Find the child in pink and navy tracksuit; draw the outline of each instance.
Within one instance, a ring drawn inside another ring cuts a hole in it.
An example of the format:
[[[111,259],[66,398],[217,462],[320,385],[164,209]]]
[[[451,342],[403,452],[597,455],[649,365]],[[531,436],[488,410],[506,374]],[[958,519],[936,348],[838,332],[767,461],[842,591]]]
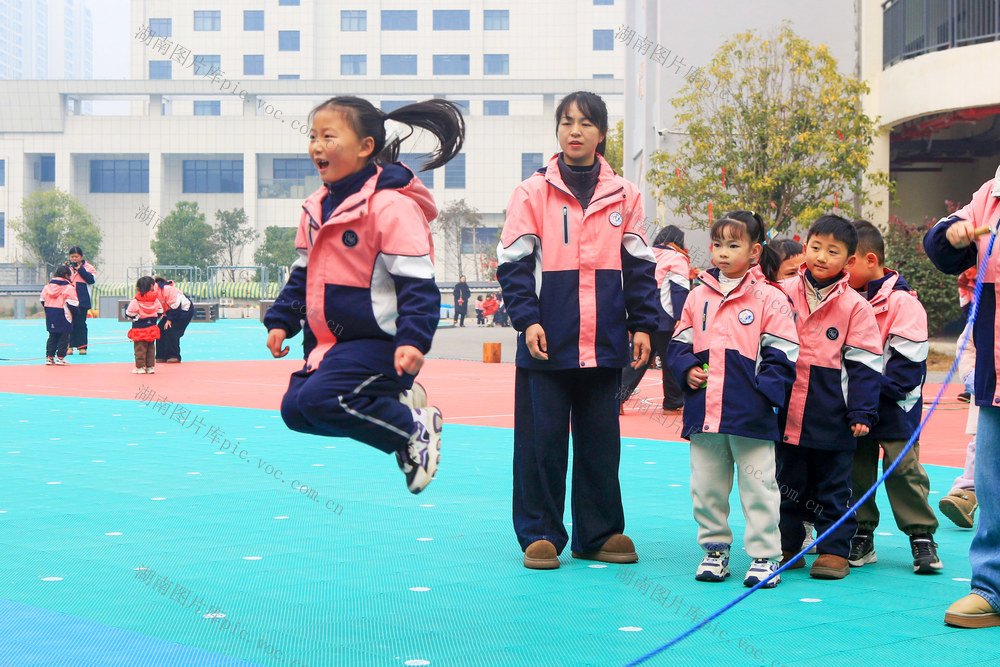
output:
[[[439,168],[459,153],[465,133],[460,109],[451,102],[436,100],[407,105],[387,114],[357,97],[335,97],[319,105],[311,113],[310,154],[324,185],[305,201],[296,239],[298,255],[286,286],[265,316],[270,353],[279,358],[288,353],[284,338],[304,331],[305,368],[293,374],[280,408],[284,422],[293,430],[317,435],[349,437],[396,456],[410,491],[417,494],[429,484],[438,466],[442,419],[439,409],[427,406],[426,392],[414,380],[430,347],[440,316],[440,292],[434,280],[430,223],[438,213],[430,192],[408,168],[396,162],[401,139],[386,135],[386,120],[427,130],[439,139],[440,147],[424,168]]]
[[[89,285],[95,284],[97,273],[96,268],[84,259],[83,250],[78,246],[73,246],[68,250],[69,258],[68,266],[71,272],[70,281],[74,286],[79,304],[80,317],[75,317],[71,334],[68,353],[72,355],[74,347],[80,355],[86,355],[88,348],[87,314],[92,305]]]
[[[805,537],[804,522],[814,517],[817,531],[822,534],[847,512],[852,503],[852,473],[857,438],[867,435],[877,422],[882,365],[881,337],[872,307],[865,298],[850,288],[848,272],[854,263],[859,236],[851,221],[829,214],[818,219],[809,229],[805,250],[805,262],[796,277],[783,280],[780,285],[789,296],[796,312],[800,346],[796,379],[786,408],[781,411],[782,437],[776,448],[777,479],[782,488],[780,529],[783,556],[786,562],[800,551]],[[816,547],[819,555],[809,572],[812,578],[840,580],[850,573],[848,558],[857,523],[852,515]],[[801,559],[794,562],[789,569],[805,567]]]
[[[694,576],[698,581],[720,582],[729,576],[729,555],[733,536],[728,524],[729,502],[735,465],[742,507],[746,520],[745,548],[752,561],[744,579],[745,586],[755,586],[777,569],[781,550],[778,528],[780,495],[775,476],[774,441],[780,437],[776,410],[784,405],[795,378],[795,365],[799,352],[798,338],[788,299],[777,286],[767,282],[757,260],[765,252],[770,263],[779,261],[764,244],[766,237],[762,219],[752,214],[737,217],[735,213],[716,221],[711,228],[713,268],[699,274],[700,284],[690,292],[667,350],[667,362],[685,393],[682,436],[691,440],[691,491],[699,543],[706,553]],[[777,576],[764,585],[771,589],[781,581]]]
[[[46,316],[46,327],[49,333],[46,349],[46,365],[67,365],[66,354],[74,319],[80,316],[79,303],[76,290],[70,281],[71,273],[69,266],[62,265],[56,268],[52,279],[43,289],[40,296]]]
[[[155,343],[160,337],[160,331],[157,325],[157,318],[163,311],[159,298],[160,294],[154,279],[148,275],[139,278],[136,284],[137,291],[126,310],[126,316],[133,320],[132,328],[128,331],[128,338],[134,342],[135,367],[132,372],[137,374],[142,373],[155,374]]]

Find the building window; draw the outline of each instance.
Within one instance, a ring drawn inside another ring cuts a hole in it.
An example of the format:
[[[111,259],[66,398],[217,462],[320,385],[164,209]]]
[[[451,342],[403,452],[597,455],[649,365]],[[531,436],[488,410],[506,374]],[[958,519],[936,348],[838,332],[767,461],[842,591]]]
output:
[[[244,10],[244,31],[264,31],[264,10]]]
[[[367,75],[367,70],[366,55],[362,54],[341,54],[341,75]]]
[[[484,30],[495,31],[509,31],[509,10],[484,10]]]
[[[341,31],[367,31],[367,14],[366,10],[341,10]]]
[[[264,55],[244,55],[244,62],[243,75],[258,75],[262,76],[264,73]]]
[[[470,28],[470,10],[433,10],[433,30],[461,30],[468,31]]]
[[[489,116],[505,116],[509,115],[509,101],[505,100],[486,100],[484,103],[484,115]]]
[[[0,187],[5,186],[5,160],[0,159]]]
[[[149,193],[149,183],[148,160],[108,159],[95,159],[90,161],[90,193]]]
[[[381,15],[381,27],[383,31],[417,31],[417,10],[382,10]]]
[[[594,74],[592,78],[597,79],[613,79],[615,75],[608,73],[606,74]]]
[[[501,228],[495,227],[463,227],[461,230],[461,252],[464,254],[471,254],[479,252],[486,248],[495,248],[498,242],[499,235]]]
[[[456,54],[452,55],[433,55],[433,75],[469,75],[470,71],[470,56],[466,54]]]
[[[398,161],[408,167],[424,184],[427,188],[432,189],[434,184],[434,171],[421,171],[421,164],[427,160],[427,155],[419,153],[400,153]]]
[[[195,55],[193,71],[195,75],[202,76],[212,74],[214,66],[216,74],[221,67],[221,55]]]
[[[300,79],[300,75],[296,74],[279,74],[278,77],[279,80],[296,80]]]
[[[300,51],[300,31],[279,31],[279,51]]]
[[[279,0],[279,6],[300,6],[300,0]]]
[[[195,116],[217,116],[221,115],[221,102],[217,100],[213,101],[209,100],[210,101],[194,101],[194,106],[193,108]]]
[[[149,79],[171,79],[172,77],[171,61],[167,60],[168,61],[149,61]]]
[[[273,179],[302,179],[316,174],[316,167],[312,160],[307,158],[275,158],[273,162]]]
[[[383,54],[381,57],[381,75],[417,75],[417,55],[389,55]]]
[[[0,212],[0,247],[5,247],[5,213]]]
[[[509,75],[509,54],[484,54],[484,75]]]
[[[521,179],[524,180],[528,178],[536,171],[543,166],[543,153],[522,153],[521,175]]]
[[[594,0],[593,3],[596,6],[604,5],[613,6],[614,4],[614,0]]]
[[[168,18],[164,19],[158,18],[149,20],[149,31],[151,36],[164,37],[172,37],[172,19]]]
[[[598,51],[613,51],[614,47],[614,30],[601,30],[595,29],[593,32],[593,50]]]
[[[209,11],[194,11],[194,31],[221,31],[221,10],[211,10]]]
[[[183,160],[183,193],[243,193],[243,165],[242,160]]]
[[[466,187],[466,154],[460,153],[445,165],[445,189],[461,189]]]
[[[43,182],[55,182],[55,155],[42,155],[39,163],[36,164],[36,180]]]
[[[385,113],[389,113],[409,104],[414,104],[417,100],[383,100],[380,104],[381,110]]]

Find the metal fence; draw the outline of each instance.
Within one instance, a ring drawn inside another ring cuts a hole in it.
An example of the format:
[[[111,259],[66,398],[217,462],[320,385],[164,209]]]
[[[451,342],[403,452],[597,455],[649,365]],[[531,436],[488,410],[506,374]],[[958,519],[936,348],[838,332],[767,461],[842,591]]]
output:
[[[935,51],[962,46],[1000,40],[1000,0],[889,0],[883,4],[883,68],[888,67],[904,60]]]

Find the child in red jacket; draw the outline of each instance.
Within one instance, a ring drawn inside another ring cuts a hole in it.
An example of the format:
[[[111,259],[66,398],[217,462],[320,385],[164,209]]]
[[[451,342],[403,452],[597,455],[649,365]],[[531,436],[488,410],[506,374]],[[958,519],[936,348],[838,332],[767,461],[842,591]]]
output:
[[[56,268],[52,279],[43,289],[40,296],[46,316],[46,327],[49,333],[46,349],[46,365],[69,365],[65,358],[74,320],[80,316],[79,303],[76,289],[70,281],[71,273],[69,266],[62,265]]]
[[[926,374],[926,360],[928,349],[926,312],[905,280],[896,272],[884,268],[885,247],[881,232],[867,220],[854,222],[859,238],[853,266],[849,271],[850,286],[867,299],[872,306],[879,326],[885,364],[880,387],[879,419],[868,435],[858,438],[852,475],[854,496],[861,497],[877,480],[879,452],[881,448],[883,470],[893,464],[919,425],[922,408],[922,387]],[[885,488],[897,525],[909,537],[915,574],[931,574],[943,568],[932,537],[939,523],[928,501],[930,483],[926,472],[919,461],[919,442],[914,444],[892,474],[885,481]],[[858,528],[852,542],[849,563],[853,568],[876,562],[874,532],[880,522],[874,494],[856,512]]]
[[[859,235],[850,220],[829,214],[818,219],[809,229],[805,250],[805,263],[798,276],[780,282],[796,310],[800,347],[796,379],[787,406],[781,412],[782,437],[776,448],[777,480],[782,487],[780,529],[784,563],[801,550],[805,536],[804,522],[814,517],[817,530],[822,533],[850,509],[852,494],[851,476],[857,439],[868,434],[877,421],[882,361],[881,338],[871,305],[849,285],[847,272],[854,264]],[[811,569],[810,576],[822,579],[841,579],[849,574],[850,543],[858,523],[853,515],[816,547],[819,554]],[[799,559],[789,569],[803,568],[806,563]]]
[[[777,286],[767,282],[757,260],[765,253],[763,263],[777,265],[781,261],[763,243],[766,237],[762,220],[754,214],[734,211],[711,226],[713,268],[699,274],[700,284],[689,293],[667,351],[667,360],[679,384],[685,389],[682,437],[690,438],[691,492],[700,545],[706,553],[694,576],[698,581],[723,582],[729,575],[729,556],[733,535],[728,523],[729,503],[735,466],[746,524],[745,549],[752,561],[743,581],[750,588],[777,570],[781,549],[778,527],[780,496],[775,474],[775,442],[779,436],[776,410],[784,405],[795,378],[795,363],[799,354],[798,336],[788,299]],[[771,589],[781,581],[777,576],[764,585]]]
[[[163,311],[159,298],[159,291],[153,278],[149,276],[141,276],[136,283],[137,293],[126,310],[126,316],[133,320],[132,327],[128,333],[128,338],[134,342],[135,367],[132,372],[138,374],[145,373],[150,374],[155,373],[155,341],[160,338],[160,331],[157,325],[157,318]]]

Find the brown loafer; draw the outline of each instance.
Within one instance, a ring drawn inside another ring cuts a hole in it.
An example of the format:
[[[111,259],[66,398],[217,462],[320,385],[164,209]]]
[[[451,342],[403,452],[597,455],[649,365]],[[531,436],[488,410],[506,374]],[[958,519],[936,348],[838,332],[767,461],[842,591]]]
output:
[[[164,363],[180,363],[181,359],[175,357],[174,358],[170,358],[166,359]]]
[[[972,528],[974,524],[974,516],[978,506],[975,491],[961,489],[952,491],[939,501],[939,509],[943,514],[959,527]]]
[[[779,566],[783,566],[796,555],[797,552],[786,551],[782,550],[782,558],[779,563]],[[789,570],[804,568],[806,566],[804,555],[787,568]]]
[[[571,553],[573,558],[619,564],[628,564],[638,562],[633,541],[625,535],[617,534],[609,538],[599,550],[585,554]]]
[[[546,540],[537,540],[528,546],[524,555],[524,567],[531,569],[546,570],[559,568],[560,564],[556,550],[553,544]]]
[[[847,558],[830,554],[821,554],[814,562],[809,575],[814,578],[831,580],[842,579],[850,573],[850,566]]]
[[[945,623],[953,626],[970,629],[1000,626],[1000,614],[980,595],[972,593],[954,602],[947,610],[945,616]]]

